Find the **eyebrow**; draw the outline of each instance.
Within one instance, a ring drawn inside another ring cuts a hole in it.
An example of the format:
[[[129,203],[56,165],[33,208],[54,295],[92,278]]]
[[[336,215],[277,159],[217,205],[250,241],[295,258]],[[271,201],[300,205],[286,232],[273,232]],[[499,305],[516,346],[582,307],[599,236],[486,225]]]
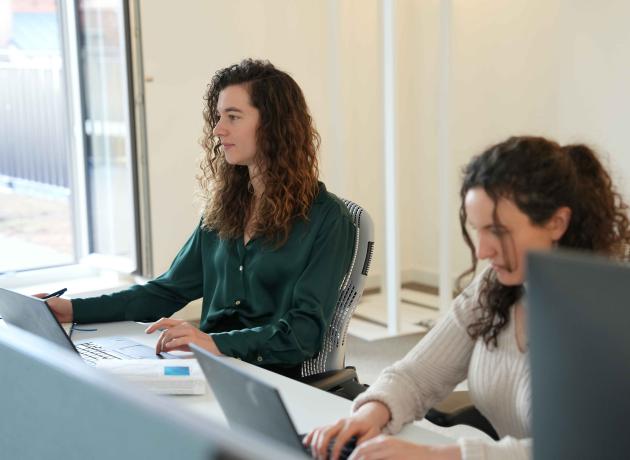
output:
[[[504,225],[491,223],[492,224],[488,224],[481,227],[481,230],[485,230],[490,229],[494,227],[505,227],[503,226]],[[468,220],[468,225],[474,229],[474,230],[478,230],[478,228],[473,224],[469,221]]]
[[[226,112],[236,112],[243,113],[243,111],[242,110],[235,107],[228,107],[225,109],[221,111]]]

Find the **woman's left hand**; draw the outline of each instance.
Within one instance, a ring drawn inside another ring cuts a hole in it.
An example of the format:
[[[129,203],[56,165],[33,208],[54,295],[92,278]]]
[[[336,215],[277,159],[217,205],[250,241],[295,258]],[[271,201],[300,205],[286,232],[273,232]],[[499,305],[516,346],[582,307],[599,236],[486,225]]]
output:
[[[190,351],[189,344],[193,343],[216,355],[222,355],[211,336],[203,332],[189,323],[183,320],[166,318],[162,318],[146,328],[145,332],[149,334],[157,330],[163,330],[156,344],[156,354],[177,350],[184,351]]]
[[[386,435],[380,435],[362,443],[355,448],[348,460],[375,460],[386,459],[391,460],[412,458],[422,460],[461,460],[461,451],[457,445],[447,446],[429,446],[416,444]]]

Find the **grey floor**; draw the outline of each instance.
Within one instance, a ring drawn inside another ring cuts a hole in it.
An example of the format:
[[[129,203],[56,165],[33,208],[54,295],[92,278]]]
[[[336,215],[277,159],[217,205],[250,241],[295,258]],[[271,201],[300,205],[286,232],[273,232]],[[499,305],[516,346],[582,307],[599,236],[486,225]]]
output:
[[[413,334],[404,336],[373,341],[368,341],[349,335],[348,336],[346,355],[346,365],[355,366],[361,383],[370,384],[374,382],[381,370],[390,364],[401,358],[422,338],[424,334]]]

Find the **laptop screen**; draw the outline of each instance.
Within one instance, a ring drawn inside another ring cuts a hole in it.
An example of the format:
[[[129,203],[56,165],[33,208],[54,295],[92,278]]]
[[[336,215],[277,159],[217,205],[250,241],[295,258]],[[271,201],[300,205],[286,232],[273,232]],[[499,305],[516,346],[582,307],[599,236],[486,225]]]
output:
[[[234,427],[241,426],[275,440],[290,447],[304,451],[300,438],[277,389],[258,379],[229,363],[229,358],[215,356],[201,348],[191,343],[191,348],[196,356],[216,399],[219,403],[230,425]]]
[[[50,309],[44,300],[37,298],[17,293],[6,289],[0,288],[0,314],[7,323],[32,333],[48,340],[66,349],[77,352],[75,347]]]

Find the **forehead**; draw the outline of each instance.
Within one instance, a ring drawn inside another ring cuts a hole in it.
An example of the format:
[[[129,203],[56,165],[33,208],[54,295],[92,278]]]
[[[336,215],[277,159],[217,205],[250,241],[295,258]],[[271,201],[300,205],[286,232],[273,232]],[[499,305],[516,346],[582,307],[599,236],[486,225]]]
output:
[[[469,223],[478,228],[494,224],[495,203],[485,191],[482,187],[478,187],[470,190],[466,193],[465,199],[465,203],[466,212]],[[499,198],[496,204],[496,215],[501,224],[509,227],[529,224],[529,217],[519,209],[513,201],[506,198]]]
[[[220,111],[224,111],[233,108],[243,111],[254,108],[251,104],[249,93],[247,89],[244,85],[230,85],[223,89],[219,94],[217,105],[217,109]]]

